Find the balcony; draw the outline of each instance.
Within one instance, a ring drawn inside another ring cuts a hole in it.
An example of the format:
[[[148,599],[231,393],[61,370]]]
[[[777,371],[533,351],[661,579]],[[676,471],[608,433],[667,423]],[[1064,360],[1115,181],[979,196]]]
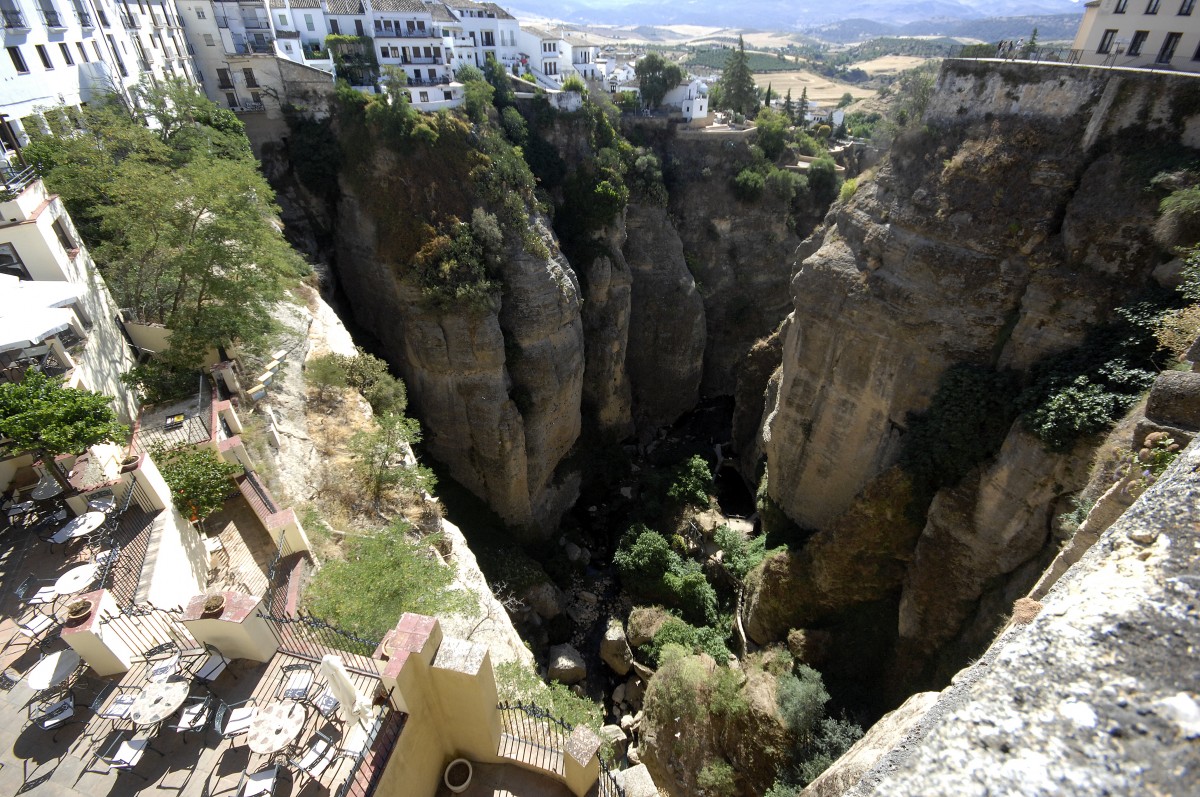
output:
[[[134,30],[139,29],[141,24],[140,17],[136,12],[129,12],[121,11],[120,14],[123,26],[128,30]]]
[[[21,11],[15,10],[6,10],[0,11],[4,21],[4,26],[6,30],[28,30],[29,28]]]
[[[435,28],[423,30],[388,29],[376,29],[374,33],[376,38],[410,38],[433,39],[439,39],[443,38],[443,31],[439,28]]]
[[[268,20],[264,18],[243,18],[243,25],[246,30],[270,30],[270,24]]]
[[[449,85],[451,79],[445,76],[436,78],[408,78],[407,85],[411,87],[438,86]]]
[[[226,30],[229,26],[229,17],[222,15],[216,15],[216,22],[218,27]]]
[[[105,12],[102,8],[98,7],[96,8],[99,21],[102,27],[106,28],[110,27],[110,23],[108,18]]]
[[[411,65],[439,65],[445,62],[441,58],[431,57],[419,57],[401,56],[400,60],[402,64]]]
[[[77,8],[75,12],[81,27],[85,29],[90,29],[95,27],[92,20],[91,14],[84,10]]]
[[[235,45],[235,50],[237,54],[247,55],[250,54],[258,54],[273,55],[275,51],[272,38],[264,42],[245,42]]]
[[[63,21],[61,16],[56,10],[43,8],[40,11],[42,19],[47,28],[55,30],[65,30],[67,26]]]
[[[152,23],[154,27],[159,28],[165,27],[165,22],[161,15],[152,11],[151,12]]]

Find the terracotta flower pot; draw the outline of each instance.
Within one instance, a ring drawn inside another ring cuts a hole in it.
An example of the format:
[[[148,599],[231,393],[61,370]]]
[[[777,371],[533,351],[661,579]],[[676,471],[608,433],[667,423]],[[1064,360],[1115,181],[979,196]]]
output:
[[[204,602],[203,613],[206,616],[218,616],[223,612],[226,602],[226,597],[221,594],[208,596]]]
[[[93,607],[92,601],[84,599],[80,599],[75,601],[68,605],[66,610],[68,623],[77,623],[81,622],[91,614]]]

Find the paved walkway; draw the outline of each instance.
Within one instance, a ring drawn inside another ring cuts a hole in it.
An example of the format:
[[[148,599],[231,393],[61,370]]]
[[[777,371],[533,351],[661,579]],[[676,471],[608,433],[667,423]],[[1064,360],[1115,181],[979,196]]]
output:
[[[565,785],[544,775],[537,774],[514,765],[486,764],[475,763],[471,786],[465,791],[459,797],[571,797],[571,792]],[[443,784],[437,792],[437,797],[455,797],[451,791]]]

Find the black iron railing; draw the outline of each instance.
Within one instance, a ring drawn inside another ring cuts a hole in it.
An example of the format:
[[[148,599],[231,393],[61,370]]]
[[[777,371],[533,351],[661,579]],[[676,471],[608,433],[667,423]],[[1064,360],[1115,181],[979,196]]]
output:
[[[501,713],[502,733],[498,755],[565,777],[564,754],[568,738],[574,730],[574,726],[546,709],[533,703],[503,701],[496,706]],[[624,791],[618,784],[601,756],[598,794],[602,797],[625,797]]]
[[[0,10],[0,15],[3,19],[5,29],[20,29],[28,27],[24,19],[22,12],[14,9],[15,10]]]
[[[264,619],[272,629],[281,653],[317,663],[326,655],[339,655],[348,670],[377,678],[380,671],[371,656],[379,645],[378,641],[361,637],[337,627],[319,618],[298,612],[294,615],[265,613],[260,611],[258,616]]]
[[[122,641],[132,652],[141,653],[168,642],[173,642],[184,650],[202,647],[190,633],[181,620],[182,611],[178,609],[163,609],[148,603],[136,604],[121,608],[117,613],[101,615],[100,620],[107,634],[112,634]]]
[[[374,793],[388,761],[404,727],[407,715],[390,708],[390,692],[387,706],[380,707],[381,713],[368,735],[368,739],[356,756],[349,775],[335,793],[334,797],[371,797]]]
[[[1003,47],[998,44],[979,44],[963,45],[950,51],[945,57],[959,59],[992,59],[1030,61],[1036,63],[1053,63],[1076,64],[1080,62],[1083,50],[1066,47],[1019,47],[1014,43],[1011,48],[1006,43]]]

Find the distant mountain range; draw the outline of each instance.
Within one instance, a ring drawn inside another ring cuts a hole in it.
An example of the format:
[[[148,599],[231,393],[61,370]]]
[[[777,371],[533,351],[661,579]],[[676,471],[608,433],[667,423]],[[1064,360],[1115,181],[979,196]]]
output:
[[[1025,15],[968,19],[921,20],[904,24],[889,24],[867,19],[850,19],[804,29],[799,32],[825,42],[838,43],[858,42],[873,38],[888,36],[935,36],[988,41],[1023,37],[1027,38],[1036,26],[1041,42],[1073,40],[1081,19],[1080,14],[1061,14],[1057,15]]]
[[[695,25],[712,27],[802,31],[821,28],[848,20],[870,21],[888,28],[875,35],[889,35],[897,32],[893,27],[919,23],[933,29],[930,34],[908,35],[965,35],[943,32],[937,28],[959,22],[999,17],[1020,17],[1058,15],[1082,16],[1083,4],[1078,0],[865,0],[844,5],[830,3],[826,0],[751,0],[725,5],[707,0],[672,0],[668,2],[649,0],[518,0],[504,6],[517,15],[547,18],[582,24],[633,26]]]

